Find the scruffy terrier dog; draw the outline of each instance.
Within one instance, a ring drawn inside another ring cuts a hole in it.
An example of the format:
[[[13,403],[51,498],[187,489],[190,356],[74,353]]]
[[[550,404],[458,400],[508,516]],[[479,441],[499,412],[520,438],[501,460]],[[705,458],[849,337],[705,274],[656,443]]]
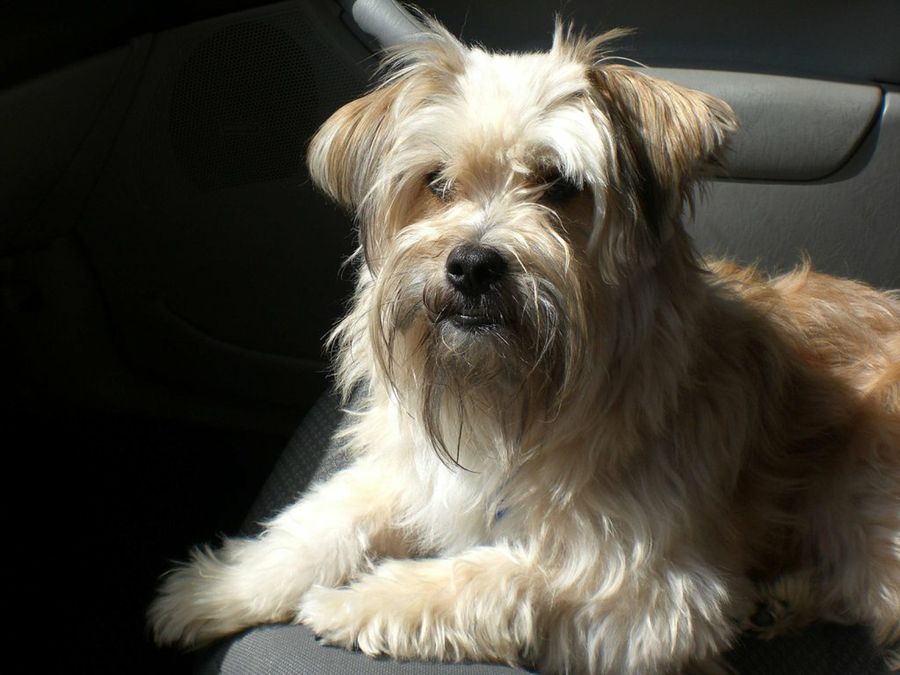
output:
[[[301,622],[329,643],[401,658],[496,661],[534,665],[544,673],[658,673],[705,667],[730,645],[760,601],[768,604],[782,628],[820,617],[867,624],[886,651],[900,639],[900,299],[857,283],[816,274],[806,268],[771,280],[752,270],[698,259],[679,220],[697,179],[714,163],[736,121],[726,103],[603,59],[604,46],[616,33],[586,40],[559,26],[549,53],[497,54],[465,46],[433,22],[426,37],[392,52],[378,88],[334,113],[312,140],[308,162],[316,184],[355,214],[360,230],[359,279],[351,311],[335,331],[338,382],[344,393],[357,392],[358,410],[342,433],[353,462],[273,519],[259,538],[227,540],[219,550],[202,550],[167,577],[149,615],[158,642],[195,646],[264,622]]]

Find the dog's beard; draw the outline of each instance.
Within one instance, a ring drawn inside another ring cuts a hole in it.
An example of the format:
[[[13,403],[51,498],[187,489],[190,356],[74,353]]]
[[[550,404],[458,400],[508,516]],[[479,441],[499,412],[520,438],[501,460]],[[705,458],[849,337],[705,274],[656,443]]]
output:
[[[386,260],[377,277],[370,318],[371,340],[383,375],[409,413],[417,416],[422,429],[445,463],[465,466],[485,460],[485,456],[468,457],[465,450],[501,453],[495,460],[509,464],[540,443],[549,422],[556,418],[584,368],[584,347],[586,340],[585,288],[567,243],[558,236],[540,235],[540,240],[518,237],[518,247],[496,235],[494,244],[515,266],[491,292],[470,300],[448,285],[443,267],[447,254],[458,241],[410,236]]]

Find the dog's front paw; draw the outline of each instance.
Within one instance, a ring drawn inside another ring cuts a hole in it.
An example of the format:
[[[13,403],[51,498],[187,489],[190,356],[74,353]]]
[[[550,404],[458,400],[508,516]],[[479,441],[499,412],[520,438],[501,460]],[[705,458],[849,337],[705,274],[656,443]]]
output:
[[[347,588],[337,589],[314,585],[302,598],[297,618],[298,622],[307,626],[326,643],[350,649],[358,646],[360,633],[372,617],[361,606],[357,592]],[[360,649],[372,655],[383,653],[379,650],[372,649],[369,640],[364,639]]]
[[[400,658],[428,656],[416,647],[414,638],[419,636],[419,627],[416,618],[380,603],[377,599],[356,588],[331,588],[316,586],[308,591],[301,602],[297,620],[313,630],[325,643],[349,649],[356,648],[371,656],[385,655]]]
[[[148,610],[148,622],[156,643],[162,646],[175,645],[189,648],[212,642],[242,627],[223,619],[221,608],[217,607],[214,593],[209,593],[209,581],[204,579],[195,566],[184,566],[174,570],[165,578],[158,595]]]
[[[290,619],[291,604],[282,598],[285,594],[284,585],[268,584],[265,575],[257,574],[251,566],[234,565],[236,545],[231,545],[227,551],[195,550],[189,562],[176,568],[165,577],[156,598],[148,609],[148,623],[157,644],[190,647],[200,646],[238,632],[252,625]]]
[[[467,559],[399,560],[384,562],[372,573],[363,576],[348,587],[335,589],[315,586],[305,594],[298,609],[297,620],[309,627],[326,642],[348,648],[356,647],[370,655],[385,655],[403,659],[421,658],[448,661],[472,660],[518,663],[525,647],[536,643],[532,632],[537,623],[530,604],[515,594],[497,592],[498,583],[496,570],[474,562],[485,563],[484,557],[495,555],[493,551],[479,551]]]
[[[444,660],[458,660],[466,655],[453,638],[455,631],[415,598],[399,589],[389,597],[364,584],[337,589],[315,586],[304,595],[298,614],[298,621],[309,627],[326,643],[350,649],[356,648],[371,656],[381,655],[404,659],[415,658],[430,658]]]

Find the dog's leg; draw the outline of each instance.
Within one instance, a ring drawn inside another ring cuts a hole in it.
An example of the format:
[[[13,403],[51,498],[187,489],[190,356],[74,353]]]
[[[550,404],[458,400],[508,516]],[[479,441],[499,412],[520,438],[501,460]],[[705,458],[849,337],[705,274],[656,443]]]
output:
[[[455,557],[434,559],[386,561],[347,588],[337,589],[315,586],[304,597],[300,606],[299,619],[328,642],[350,648],[357,646],[370,655],[387,654],[395,657],[449,660],[488,660],[514,663],[534,649],[540,632],[537,620],[540,611],[537,606],[547,600],[549,587],[528,553],[505,547],[486,546],[472,549]]]
[[[200,645],[256,624],[286,621],[294,618],[301,596],[313,584],[333,585],[342,583],[357,572],[379,548],[395,555],[402,542],[391,530],[390,523],[394,509],[396,477],[381,474],[375,464],[362,459],[317,487],[270,522],[259,537],[251,539],[229,539],[217,550],[195,550],[189,562],[175,569],[163,581],[159,595],[149,609],[148,620],[158,644]]]
[[[714,658],[737,631],[737,621],[730,618],[731,601],[728,590],[713,571],[711,580],[695,572],[668,571],[633,582],[622,579],[621,587],[600,599],[589,581],[604,585],[589,569],[568,579],[566,588],[527,551],[503,546],[478,547],[453,558],[386,562],[348,587],[340,589],[315,586],[302,598],[299,619],[328,642],[350,648],[356,646],[369,655],[384,654],[399,658],[494,661],[529,664],[539,660],[542,673],[653,673],[666,672]]]

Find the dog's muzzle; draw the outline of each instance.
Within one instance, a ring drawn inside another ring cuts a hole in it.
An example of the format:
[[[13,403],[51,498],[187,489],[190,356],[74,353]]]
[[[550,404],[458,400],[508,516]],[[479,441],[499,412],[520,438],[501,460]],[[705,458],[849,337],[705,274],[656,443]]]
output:
[[[503,282],[508,272],[508,265],[504,257],[494,248],[477,244],[463,244],[452,250],[447,259],[445,268],[447,281],[457,295],[457,302],[452,303],[443,317],[450,321],[458,328],[471,329],[495,326],[508,322],[501,309],[499,298]]]

